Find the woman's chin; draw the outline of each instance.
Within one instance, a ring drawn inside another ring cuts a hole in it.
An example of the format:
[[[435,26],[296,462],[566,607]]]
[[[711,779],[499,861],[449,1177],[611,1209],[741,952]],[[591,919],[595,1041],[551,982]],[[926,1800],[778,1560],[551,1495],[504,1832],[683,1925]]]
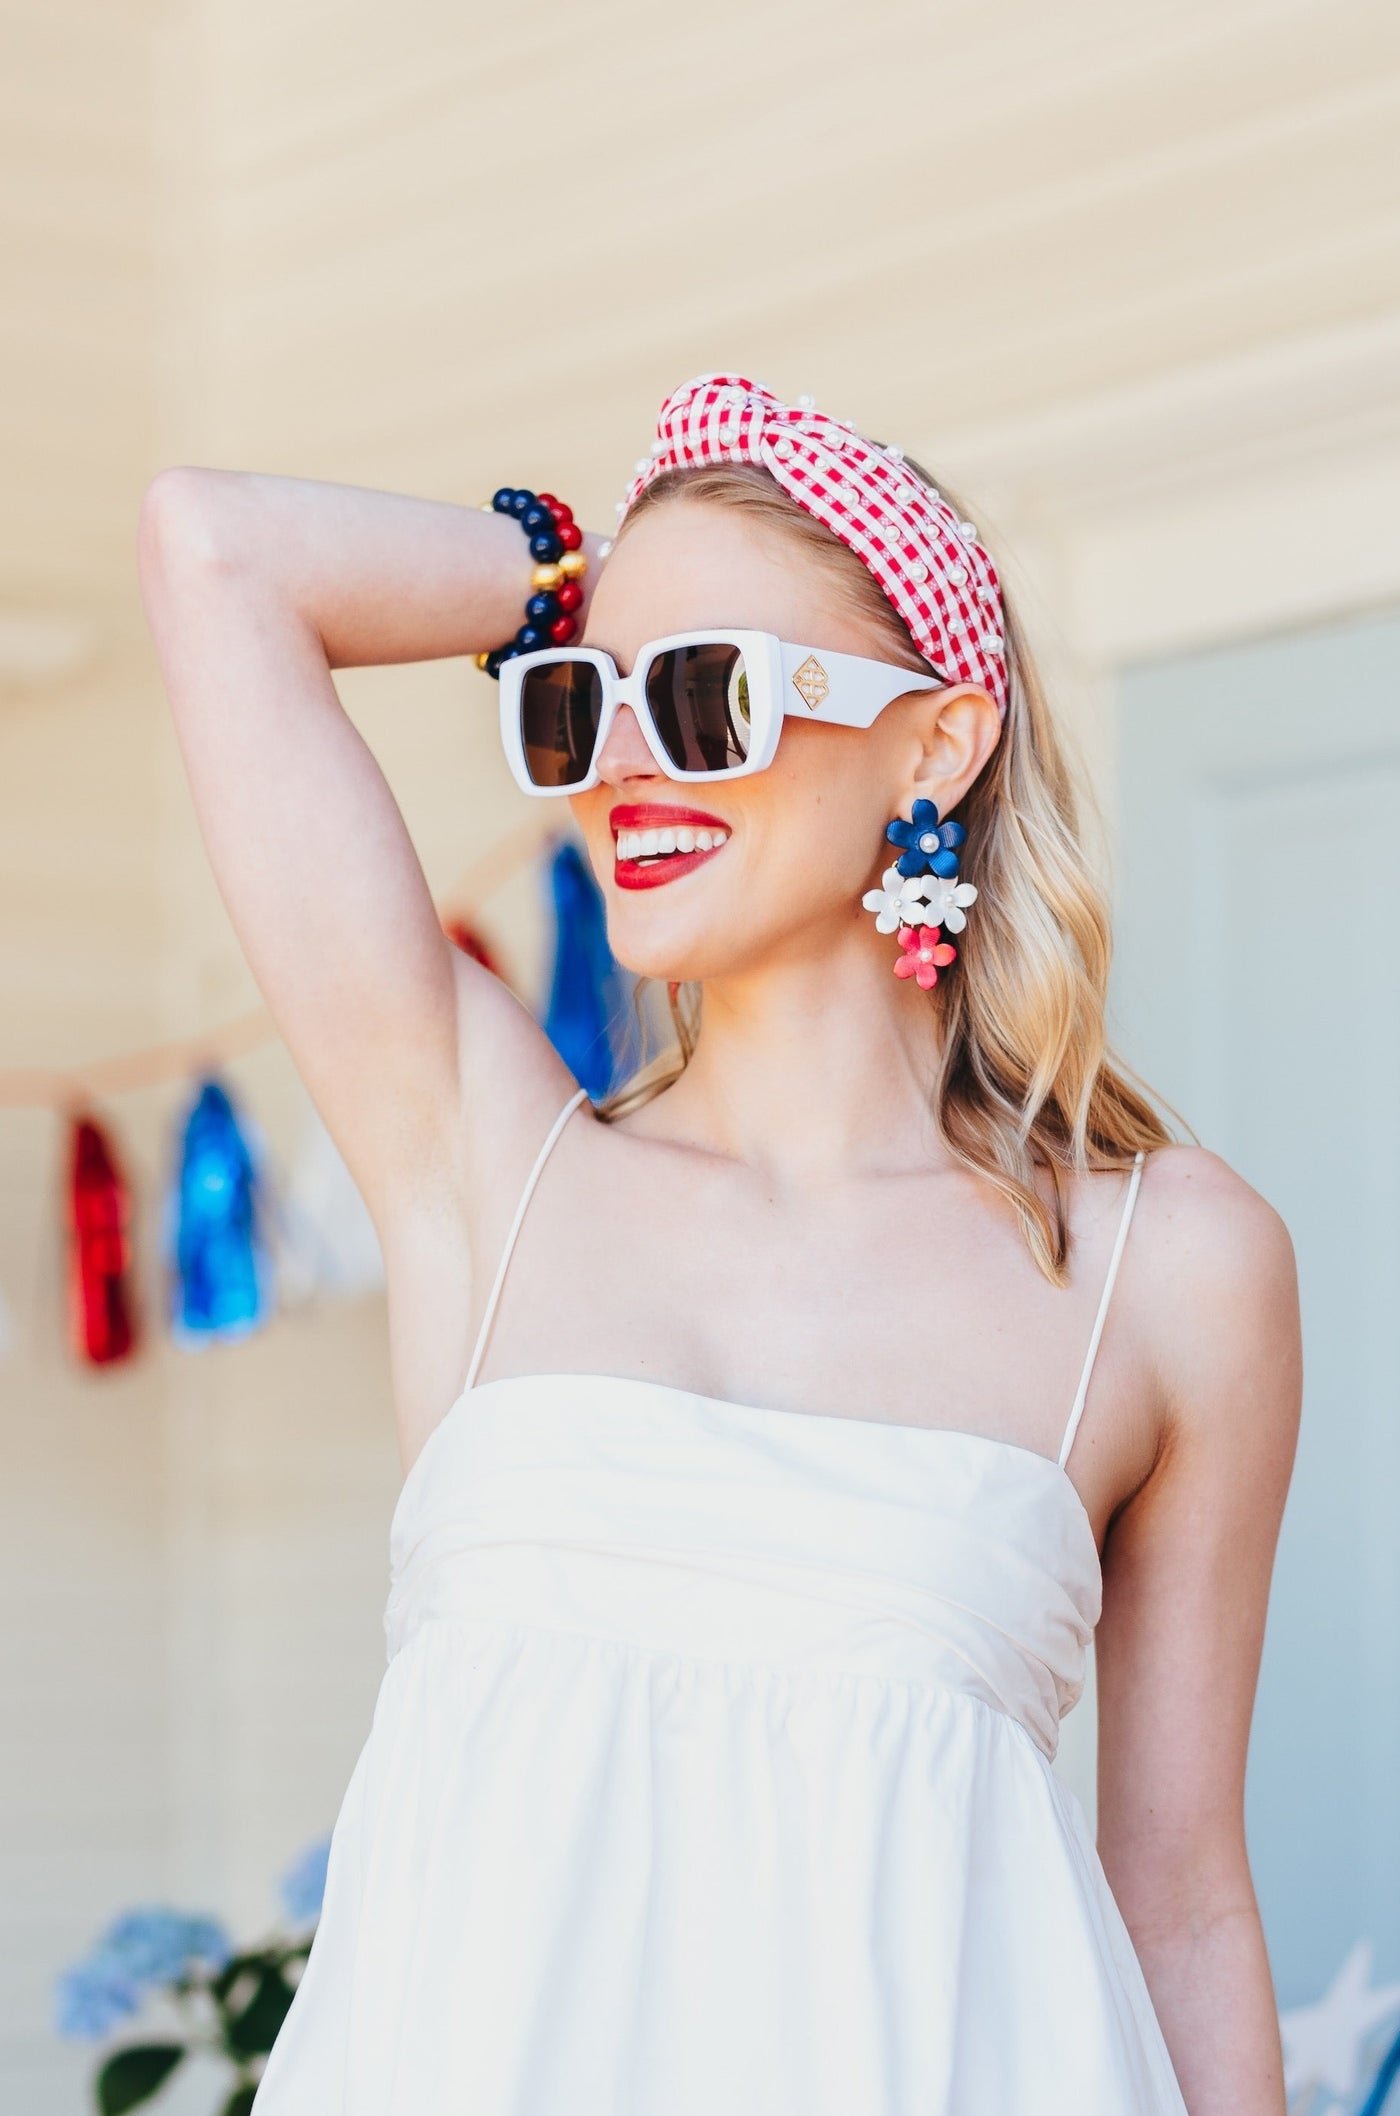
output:
[[[630,947],[619,940],[611,943],[614,956],[621,966],[632,975],[661,983],[698,982],[722,974],[722,964],[718,969],[710,953],[640,946]]]
[[[688,981],[720,975],[747,954],[752,941],[741,920],[737,931],[734,907],[681,901],[664,888],[642,890],[611,889],[608,893],[608,939],[615,958],[633,974],[665,981]]]
[[[733,945],[725,947],[723,934],[708,930],[702,936],[680,930],[689,921],[677,921],[669,931],[669,922],[656,918],[631,918],[614,914],[609,920],[609,943],[616,960],[631,974],[663,982],[692,982],[718,977],[738,967],[749,952],[738,935],[733,936]]]

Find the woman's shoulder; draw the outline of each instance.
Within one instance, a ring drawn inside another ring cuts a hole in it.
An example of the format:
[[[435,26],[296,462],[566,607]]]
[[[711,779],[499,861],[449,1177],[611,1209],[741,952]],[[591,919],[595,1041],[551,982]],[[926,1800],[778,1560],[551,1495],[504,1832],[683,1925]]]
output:
[[[1210,1148],[1188,1143],[1170,1142],[1145,1151],[1141,1201],[1145,1237],[1176,1256],[1183,1271],[1226,1271],[1292,1247],[1282,1213],[1230,1163]]]
[[[1280,1210],[1223,1157],[1207,1147],[1171,1142],[1146,1152],[1133,1232],[1140,1282],[1152,1288],[1154,1306],[1166,1331],[1179,1332],[1190,1317],[1226,1312],[1237,1302],[1252,1308],[1268,1296],[1288,1298],[1296,1288],[1296,1268],[1290,1231]]]
[[[1262,1376],[1299,1360],[1298,1269],[1290,1230],[1281,1211],[1223,1157],[1207,1147],[1172,1142],[1147,1152],[1133,1235],[1140,1319],[1165,1402],[1180,1429],[1239,1427],[1252,1403],[1267,1422],[1272,1391],[1258,1385]],[[1287,1389],[1273,1393],[1281,1403],[1291,1396]]]

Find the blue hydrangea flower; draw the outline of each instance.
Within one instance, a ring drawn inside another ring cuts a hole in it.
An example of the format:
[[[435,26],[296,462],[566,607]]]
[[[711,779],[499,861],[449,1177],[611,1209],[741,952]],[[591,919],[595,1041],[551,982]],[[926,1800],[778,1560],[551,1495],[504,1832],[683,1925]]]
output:
[[[283,1906],[289,1919],[300,1924],[318,1918],[322,1907],[329,1859],[330,1841],[328,1837],[314,1843],[306,1849],[280,1879],[279,1888]]]
[[[63,1973],[56,1984],[54,2021],[58,2035],[70,2040],[99,2041],[139,2010],[141,2001],[138,1989],[121,1963],[98,1950]]]
[[[911,877],[928,873],[947,878],[955,876],[959,869],[956,848],[966,840],[965,827],[954,820],[940,822],[936,804],[922,796],[913,803],[911,820],[896,818],[886,826],[887,840],[903,848],[895,864],[902,876]]]
[[[192,1966],[198,1965],[215,1975],[224,1968],[234,1954],[233,1942],[226,1929],[218,1920],[207,1917],[192,1917],[187,1920],[187,1939],[188,1957]]]
[[[141,1906],[118,1917],[103,1936],[98,1951],[118,1965],[135,1984],[153,1986],[171,1985],[197,1962],[220,1968],[232,1952],[227,1936],[213,1919],[195,1918],[163,1906]]]

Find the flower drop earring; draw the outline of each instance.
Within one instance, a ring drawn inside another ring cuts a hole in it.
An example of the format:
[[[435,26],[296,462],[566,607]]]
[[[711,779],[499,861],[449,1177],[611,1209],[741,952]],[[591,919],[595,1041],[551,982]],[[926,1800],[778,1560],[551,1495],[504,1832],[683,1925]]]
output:
[[[966,925],[965,908],[977,898],[976,886],[958,880],[958,848],[966,839],[965,827],[953,820],[940,822],[937,806],[928,798],[915,799],[910,820],[897,817],[886,824],[886,840],[902,849],[894,864],[883,872],[880,887],[865,892],[861,904],[875,914],[876,929],[882,933],[898,932],[901,953],[892,966],[897,977],[914,977],[921,988],[929,989],[937,982],[938,972],[956,958],[957,950],[941,936],[943,926],[956,933]]]

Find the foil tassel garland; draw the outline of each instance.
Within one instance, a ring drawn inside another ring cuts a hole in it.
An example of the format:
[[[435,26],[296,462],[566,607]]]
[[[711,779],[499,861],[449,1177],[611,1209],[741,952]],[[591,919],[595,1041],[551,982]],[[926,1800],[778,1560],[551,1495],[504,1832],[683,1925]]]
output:
[[[543,1026],[560,1055],[594,1100],[608,1093],[637,1067],[640,1038],[623,974],[607,943],[605,902],[578,847],[565,839],[549,860],[549,884],[555,916],[555,951],[548,1004]]]
[[[72,1345],[79,1358],[91,1365],[105,1365],[126,1358],[134,1348],[136,1336],[128,1275],[131,1261],[131,1196],[108,1135],[92,1116],[79,1116],[73,1122],[68,1189],[69,1320]]]
[[[501,965],[494,951],[474,926],[462,919],[453,917],[444,921],[443,930],[456,947],[504,981]]]
[[[175,1341],[189,1349],[210,1340],[244,1337],[267,1319],[273,1305],[272,1268],[263,1232],[259,1175],[255,1158],[227,1092],[216,1080],[206,1078],[185,1121],[177,1179],[170,1200],[167,1220],[173,1279],[171,1294],[171,1331]]]
[[[316,1107],[308,1102],[306,1121],[289,1178],[281,1192],[280,1211],[274,1215],[271,1242],[280,1308],[284,1309],[314,1299],[354,1299],[384,1290],[385,1272],[377,1232],[362,1195]]]

